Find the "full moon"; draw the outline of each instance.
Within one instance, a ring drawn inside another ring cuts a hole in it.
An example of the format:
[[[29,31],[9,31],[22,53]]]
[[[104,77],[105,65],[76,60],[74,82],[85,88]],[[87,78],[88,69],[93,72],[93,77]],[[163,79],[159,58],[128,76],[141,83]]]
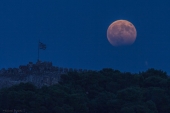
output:
[[[130,22],[126,20],[118,20],[116,21],[115,21],[108,27],[107,32],[107,38],[110,43],[114,46],[119,46],[130,45],[134,43],[136,39],[137,33],[135,26]]]

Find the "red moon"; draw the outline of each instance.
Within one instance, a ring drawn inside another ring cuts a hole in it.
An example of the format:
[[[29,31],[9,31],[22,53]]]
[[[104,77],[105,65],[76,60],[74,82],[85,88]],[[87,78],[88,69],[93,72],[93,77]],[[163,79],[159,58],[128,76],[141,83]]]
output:
[[[118,20],[116,21],[115,21],[108,27],[107,32],[107,38],[110,43],[114,46],[117,46],[130,45],[134,43],[136,39],[137,33],[135,26],[130,22],[126,20]]]

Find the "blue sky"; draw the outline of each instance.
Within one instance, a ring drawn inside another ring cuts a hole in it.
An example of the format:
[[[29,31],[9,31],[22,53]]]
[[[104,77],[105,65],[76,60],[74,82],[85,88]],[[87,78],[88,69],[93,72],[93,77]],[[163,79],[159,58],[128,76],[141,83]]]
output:
[[[0,68],[19,67],[19,65],[25,65],[31,61],[35,63],[37,61],[38,41],[40,39],[42,43],[46,44],[47,48],[46,50],[40,50],[40,60],[45,61],[51,61],[54,66],[73,68],[77,68],[97,70],[104,68],[110,68],[117,69],[123,72],[135,72],[144,71],[150,68],[160,69],[169,73],[170,73],[170,44],[169,46],[170,38],[170,34],[169,30],[170,22],[169,23],[170,17],[169,13],[170,9],[170,1],[166,0],[145,1],[141,0],[106,0],[108,1],[100,0],[71,0],[73,1],[63,0],[58,1],[56,0],[16,0],[18,1],[10,0],[1,0],[0,3],[0,46]],[[137,38],[134,44],[129,46],[117,47],[112,46],[107,40],[106,33],[108,26],[114,21],[120,19],[124,19],[133,23],[137,31]]]

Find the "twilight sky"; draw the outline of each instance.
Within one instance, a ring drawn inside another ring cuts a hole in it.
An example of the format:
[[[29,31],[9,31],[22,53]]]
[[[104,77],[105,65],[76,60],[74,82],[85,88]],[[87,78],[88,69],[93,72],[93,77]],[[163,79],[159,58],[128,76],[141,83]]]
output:
[[[73,68],[77,68],[97,70],[104,68],[110,68],[117,69],[123,72],[135,72],[144,71],[150,68],[160,69],[170,74],[170,28],[169,30],[170,22],[170,0],[164,0],[146,1],[142,0],[1,0],[0,5],[0,68],[19,67],[19,65],[25,65],[31,61],[35,63],[37,61],[38,43],[39,38],[47,47],[46,50],[40,50],[40,60],[45,61],[51,61],[54,66]],[[108,26],[114,21],[120,19],[124,19],[133,23],[137,31],[137,38],[134,44],[129,46],[117,47],[112,46],[107,40],[106,33]]]

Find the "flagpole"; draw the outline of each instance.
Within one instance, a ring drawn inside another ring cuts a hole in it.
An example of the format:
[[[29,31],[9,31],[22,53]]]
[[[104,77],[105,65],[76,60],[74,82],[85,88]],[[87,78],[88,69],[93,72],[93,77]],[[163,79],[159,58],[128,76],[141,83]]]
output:
[[[46,48],[46,44],[43,44],[42,41],[41,43],[39,39],[38,45],[38,60],[37,58],[38,61],[37,62],[41,61],[39,59],[40,54],[39,53],[40,53],[40,49],[45,50]]]
[[[40,41],[39,39],[38,46],[38,63],[39,61],[39,45]]]

